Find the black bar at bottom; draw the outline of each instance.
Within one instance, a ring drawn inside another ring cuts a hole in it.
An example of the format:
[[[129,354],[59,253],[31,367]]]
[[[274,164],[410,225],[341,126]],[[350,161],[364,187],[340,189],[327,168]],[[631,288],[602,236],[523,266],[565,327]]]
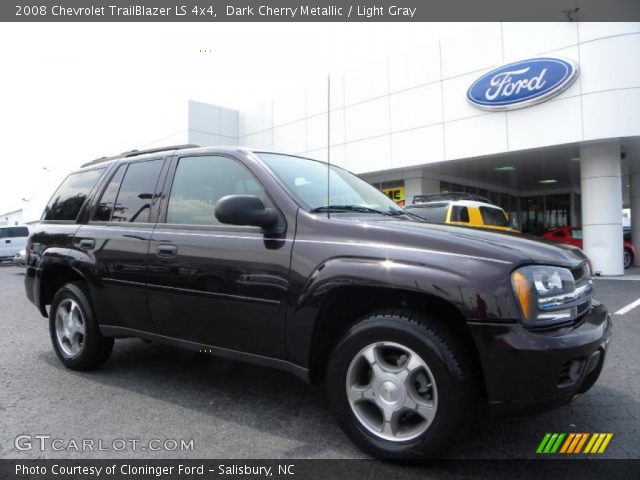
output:
[[[604,478],[609,479],[640,479],[640,459],[612,460],[588,458],[570,459],[557,459],[505,460],[498,459],[484,460],[443,460],[419,462],[398,462],[371,460],[265,460],[218,459],[214,460],[85,460],[32,460],[6,459],[0,460],[0,478],[18,480],[36,479],[47,480],[95,479],[110,480],[199,480],[252,478],[305,480],[310,479],[370,480],[375,479],[395,480],[412,479],[544,479],[583,480]]]

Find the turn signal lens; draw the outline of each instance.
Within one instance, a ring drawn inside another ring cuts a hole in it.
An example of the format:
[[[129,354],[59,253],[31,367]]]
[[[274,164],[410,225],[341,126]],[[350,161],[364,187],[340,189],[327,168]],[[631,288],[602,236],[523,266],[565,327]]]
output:
[[[533,311],[532,299],[532,293],[529,282],[525,275],[523,273],[516,271],[512,276],[512,280],[514,291],[518,300],[521,310],[526,320],[531,320]]]

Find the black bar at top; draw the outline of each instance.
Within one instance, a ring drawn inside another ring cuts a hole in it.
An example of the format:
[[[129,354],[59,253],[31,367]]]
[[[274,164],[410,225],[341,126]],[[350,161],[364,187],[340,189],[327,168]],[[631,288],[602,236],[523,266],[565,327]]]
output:
[[[640,21],[640,0],[400,0],[358,1],[336,0],[167,0],[4,0],[0,4],[0,21],[7,22],[188,22],[425,22],[448,21],[582,21]]]

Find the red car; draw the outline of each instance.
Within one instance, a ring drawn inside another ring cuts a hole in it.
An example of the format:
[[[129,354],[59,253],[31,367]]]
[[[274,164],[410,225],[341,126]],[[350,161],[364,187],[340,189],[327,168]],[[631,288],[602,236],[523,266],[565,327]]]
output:
[[[562,227],[550,230],[543,235],[543,238],[564,243],[583,248],[583,233],[581,228],[573,227]],[[631,242],[627,240],[623,240],[623,246],[624,252],[623,256],[625,269],[629,268],[634,262],[636,258],[636,252],[635,248]]]

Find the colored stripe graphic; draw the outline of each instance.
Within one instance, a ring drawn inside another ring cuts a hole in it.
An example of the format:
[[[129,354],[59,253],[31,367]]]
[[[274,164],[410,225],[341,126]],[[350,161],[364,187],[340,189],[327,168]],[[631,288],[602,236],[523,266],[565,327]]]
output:
[[[591,448],[593,447],[600,435],[598,434],[592,434],[591,438],[590,439],[585,448],[584,453],[586,454],[591,453]]]
[[[562,441],[565,437],[565,433],[560,433],[555,443],[551,449],[549,453],[556,453],[558,450],[562,442]]]
[[[553,433],[550,438],[545,447],[543,451],[543,453],[547,454],[548,453],[552,453],[551,450],[558,436],[558,434],[557,433]]]
[[[585,454],[603,453],[605,450],[613,435],[614,434],[608,433],[597,433],[592,436],[584,452]]]
[[[566,452],[570,454],[574,452],[578,444],[583,438],[584,434],[580,433],[576,433],[574,439]]]
[[[581,433],[580,436],[579,440],[576,445],[574,449],[571,453],[575,453],[576,454],[580,453],[583,447],[589,436],[589,434],[587,433]]]
[[[588,433],[584,433],[578,445],[577,445],[575,453],[580,453],[589,436],[589,434]]]
[[[557,453],[564,454],[599,454],[604,453],[613,436],[613,433],[572,433],[568,434],[562,433],[546,433],[537,448],[536,454],[553,454]]]
[[[613,436],[613,434],[611,433],[607,433],[605,438],[598,452],[599,453],[604,453],[609,443]]]
[[[551,435],[550,433],[546,433],[538,447],[536,451],[536,453],[540,454],[543,453],[544,448],[549,439],[550,439]]]
[[[536,453],[549,454],[553,454],[557,452],[566,434],[564,433],[547,433],[537,448]]]
[[[567,453],[567,451],[572,442],[573,442],[576,435],[575,433],[571,433],[567,438],[560,451],[561,454]]]

